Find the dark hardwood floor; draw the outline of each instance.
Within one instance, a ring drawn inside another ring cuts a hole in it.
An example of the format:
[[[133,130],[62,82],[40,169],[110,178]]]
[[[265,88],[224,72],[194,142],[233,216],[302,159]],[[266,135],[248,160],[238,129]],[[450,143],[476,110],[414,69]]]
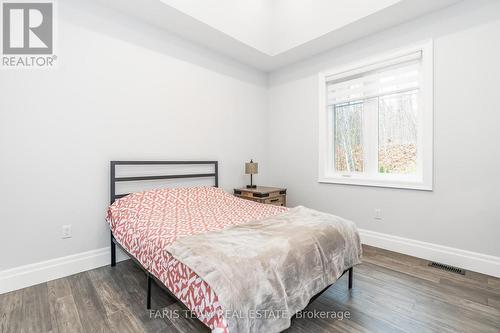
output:
[[[500,279],[468,271],[465,276],[428,267],[427,261],[370,247],[365,247],[364,263],[355,268],[353,290],[347,290],[347,276],[343,277],[333,286],[306,309],[311,313],[321,311],[343,311],[351,316],[342,320],[314,318],[296,318],[288,332],[483,332],[500,333]],[[175,318],[153,318],[145,308],[146,280],[144,273],[130,261],[118,263],[115,268],[105,267],[16,291],[0,295],[0,332],[209,332],[197,319],[183,317]],[[172,312],[182,308],[162,290],[153,286],[153,308]]]

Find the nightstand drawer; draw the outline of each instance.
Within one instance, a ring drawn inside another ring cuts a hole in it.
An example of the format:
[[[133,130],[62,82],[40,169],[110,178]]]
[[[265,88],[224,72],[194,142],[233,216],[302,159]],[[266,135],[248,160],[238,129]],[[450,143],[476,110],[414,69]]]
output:
[[[268,192],[260,192],[246,191],[242,189],[235,189],[235,194],[237,194],[242,197],[254,198],[265,199],[273,197],[277,197],[286,193],[286,190],[283,190],[279,189]]]
[[[284,206],[285,205],[284,200],[284,196],[277,196],[279,197],[275,197],[269,198],[264,200],[264,203],[269,204],[280,206]]]
[[[258,186],[255,188],[242,188],[234,189],[234,195],[240,198],[250,200],[261,203],[274,205],[281,206],[286,206],[286,189],[284,188]]]

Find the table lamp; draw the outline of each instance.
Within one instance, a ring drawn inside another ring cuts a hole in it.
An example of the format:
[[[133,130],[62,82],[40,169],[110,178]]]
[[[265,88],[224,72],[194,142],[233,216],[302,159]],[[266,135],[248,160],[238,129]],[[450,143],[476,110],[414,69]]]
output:
[[[255,188],[258,186],[254,185],[253,184],[253,176],[254,174],[258,174],[258,163],[253,162],[252,158],[251,161],[246,163],[245,164],[245,174],[250,174],[250,185],[245,186],[248,188]]]

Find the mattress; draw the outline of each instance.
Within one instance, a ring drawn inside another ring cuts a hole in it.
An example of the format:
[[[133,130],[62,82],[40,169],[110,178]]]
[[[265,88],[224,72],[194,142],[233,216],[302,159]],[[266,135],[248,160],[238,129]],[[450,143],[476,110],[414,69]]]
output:
[[[288,211],[285,207],[266,205],[235,197],[216,187],[194,187],[192,188],[175,188],[151,190],[132,194],[117,200],[108,208],[107,220],[117,242],[140,262],[142,266],[156,277],[206,325],[213,330],[227,332],[227,323],[223,316],[223,310],[218,302],[218,298],[209,285],[198,276],[188,267],[174,258],[166,251],[166,247],[180,238],[209,231],[222,229],[231,226],[276,215]]]

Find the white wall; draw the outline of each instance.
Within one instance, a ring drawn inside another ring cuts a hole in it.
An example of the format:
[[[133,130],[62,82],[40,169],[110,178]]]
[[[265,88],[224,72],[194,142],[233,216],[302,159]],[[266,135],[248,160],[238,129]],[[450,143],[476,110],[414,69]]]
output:
[[[104,220],[109,191],[108,164],[111,159],[217,159],[221,161],[221,186],[229,190],[248,181],[242,172],[242,163],[251,157],[261,162],[257,182],[288,187],[290,205],[302,204],[352,219],[362,228],[423,241],[499,256],[500,215],[499,188],[500,155],[498,151],[500,111],[497,105],[500,70],[500,5],[498,1],[470,0],[416,21],[347,45],[271,74],[268,88],[264,74],[114,12],[79,1],[59,3],[58,68],[52,70],[0,71],[0,270],[106,247],[109,235]],[[433,192],[317,184],[317,72],[428,38],[435,38],[435,185]],[[62,240],[60,236],[62,224],[73,224],[73,238]],[[383,222],[373,222],[373,210],[382,208]]]
[[[500,109],[498,105],[500,69],[500,1],[463,1],[465,2],[409,23],[352,43],[271,74],[270,78],[269,155],[271,166],[270,180],[275,184],[288,187],[290,205],[301,204],[349,218],[357,223],[360,228],[403,237],[496,256],[500,256],[500,178],[498,174],[500,167],[499,141]],[[317,72],[430,38],[434,38],[435,93],[434,192],[328,184],[318,184],[318,89]],[[382,208],[383,220],[377,223],[373,218],[374,208]]]
[[[109,161],[113,159],[216,159],[221,161],[221,186],[227,189],[244,184],[248,180],[243,173],[243,163],[253,157],[265,168],[265,132],[267,100],[266,76],[261,73],[120,15],[82,2],[78,5],[59,1],[58,68],[50,70],[0,70],[0,270],[109,246],[109,232],[104,220],[109,194]],[[62,224],[73,224],[73,238],[64,240],[60,238]]]

